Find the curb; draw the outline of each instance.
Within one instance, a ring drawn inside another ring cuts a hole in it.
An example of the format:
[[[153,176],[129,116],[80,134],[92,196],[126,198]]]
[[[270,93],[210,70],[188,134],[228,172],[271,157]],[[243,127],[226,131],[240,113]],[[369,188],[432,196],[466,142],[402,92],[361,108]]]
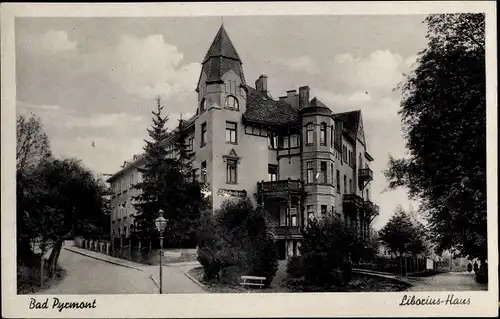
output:
[[[70,248],[65,247],[63,248],[74,253],[78,254],[91,258],[102,261],[112,264],[120,266],[127,268],[133,269],[139,271],[143,272],[145,271],[139,268],[127,265],[109,260],[102,258],[101,258],[87,254],[74,250]]]
[[[160,289],[160,285],[159,284],[155,279],[153,276],[153,275],[150,274],[149,277],[153,282],[158,289]]]
[[[408,288],[414,286],[411,282],[408,281],[408,278],[400,277],[389,275],[378,273],[372,272],[368,272],[356,270],[353,270],[354,273],[363,274],[365,275],[377,277],[402,283],[409,286]]]
[[[203,284],[197,280],[189,274],[187,273],[189,272],[184,272],[184,275],[201,288],[205,290],[207,290],[207,287]],[[193,267],[192,269],[194,269]]]

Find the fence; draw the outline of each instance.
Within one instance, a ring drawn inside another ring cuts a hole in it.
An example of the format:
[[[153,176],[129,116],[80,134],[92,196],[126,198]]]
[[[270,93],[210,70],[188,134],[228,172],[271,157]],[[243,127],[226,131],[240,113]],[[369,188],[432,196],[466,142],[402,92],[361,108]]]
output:
[[[118,237],[111,240],[112,241],[91,240],[80,238],[75,238],[75,246],[111,256],[144,264],[155,265],[159,264],[159,249],[156,249],[152,242],[147,240],[141,240],[130,238]],[[171,263],[196,260],[197,256],[197,249],[164,249],[164,263]]]
[[[369,263],[361,263],[355,266],[355,267],[369,270],[378,271],[401,275],[406,275],[424,272],[428,271],[427,266],[427,258],[409,257],[404,257],[384,258],[380,257]]]

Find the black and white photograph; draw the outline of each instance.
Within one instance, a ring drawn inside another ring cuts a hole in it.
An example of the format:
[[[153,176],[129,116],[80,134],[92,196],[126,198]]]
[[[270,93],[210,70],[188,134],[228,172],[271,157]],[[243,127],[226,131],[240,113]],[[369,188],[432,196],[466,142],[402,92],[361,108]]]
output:
[[[213,316],[255,316],[256,304],[245,310],[245,298],[259,303],[259,316],[266,316],[264,305],[267,299],[270,317],[278,314],[311,316],[308,307],[326,307],[321,314],[338,315],[323,303],[340,297],[349,301],[346,314],[357,314],[364,299],[375,297],[363,315],[399,314],[456,315],[479,314],[498,315],[498,287],[496,133],[496,50],[494,3],[482,2],[457,10],[443,2],[435,10],[387,11],[336,13],[334,4],[280,3],[249,3],[220,3],[158,4],[142,15],[123,4],[102,4],[103,12],[71,8],[49,11],[50,5],[39,5],[43,12],[39,17],[28,7],[19,15],[10,14],[9,35],[2,24],[2,69],[9,63],[10,70],[2,73],[2,203],[8,198],[10,207],[2,205],[2,266],[9,264],[9,291],[24,317]],[[375,311],[376,302],[389,304],[390,309]],[[166,313],[146,309],[164,303]],[[305,13],[292,13],[293,6],[304,6]],[[7,273],[2,270],[3,292]],[[318,295],[315,306],[306,305]]]

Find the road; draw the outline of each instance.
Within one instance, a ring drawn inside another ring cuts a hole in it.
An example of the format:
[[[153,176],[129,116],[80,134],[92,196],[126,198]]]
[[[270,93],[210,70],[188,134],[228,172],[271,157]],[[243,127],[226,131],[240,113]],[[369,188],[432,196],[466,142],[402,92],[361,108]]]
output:
[[[78,254],[63,249],[61,252],[59,263],[66,271],[66,277],[50,288],[36,294],[147,294],[158,293],[158,289],[150,278],[148,274],[132,269],[114,265],[101,261]]]
[[[474,291],[487,290],[487,285],[480,284],[476,283],[474,273],[469,273],[449,272],[429,277],[413,278],[409,281],[413,286],[407,290],[410,291]]]

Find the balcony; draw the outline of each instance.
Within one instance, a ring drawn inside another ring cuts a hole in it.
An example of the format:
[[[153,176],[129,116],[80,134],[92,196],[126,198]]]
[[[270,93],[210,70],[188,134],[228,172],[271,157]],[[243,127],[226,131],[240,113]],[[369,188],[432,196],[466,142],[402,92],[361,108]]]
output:
[[[263,181],[258,183],[258,192],[269,196],[276,195],[284,195],[290,193],[299,193],[303,191],[303,182],[300,180],[296,180],[286,179],[288,180],[270,181]]]
[[[300,227],[296,226],[279,226],[275,227],[270,227],[270,230],[274,237],[278,239],[282,239],[301,236],[301,232]]]
[[[362,168],[364,169],[359,169],[358,174],[359,183],[362,187],[363,189],[365,185],[373,179],[373,171],[369,168]]]
[[[379,206],[370,201],[364,201],[364,214],[365,218],[371,222],[375,217],[379,215]]]
[[[359,196],[355,194],[344,194],[343,197],[343,204],[345,205],[354,206],[357,208],[363,207],[363,199]]]

